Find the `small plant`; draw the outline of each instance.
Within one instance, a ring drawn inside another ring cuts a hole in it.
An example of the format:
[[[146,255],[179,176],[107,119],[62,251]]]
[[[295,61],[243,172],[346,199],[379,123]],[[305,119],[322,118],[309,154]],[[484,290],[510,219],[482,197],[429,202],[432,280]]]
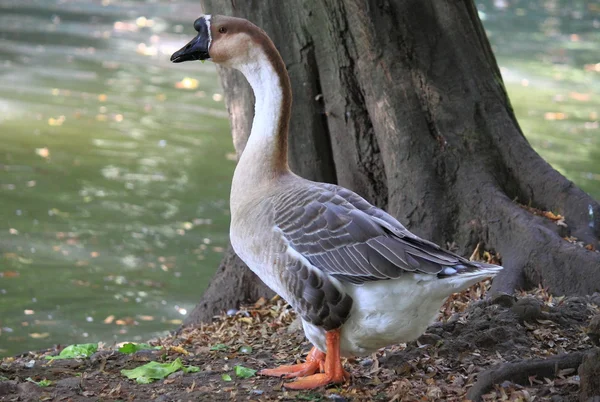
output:
[[[45,359],[50,360],[68,359],[87,358],[94,354],[98,349],[98,345],[95,343],[88,344],[76,344],[68,346],[62,350],[58,356],[46,356]]]
[[[52,381],[44,378],[43,380],[37,381],[34,380],[30,377],[26,378],[26,381],[33,383],[41,387],[47,387],[51,385],[52,383]]]
[[[121,353],[128,354],[132,354],[137,352],[141,350],[159,350],[163,347],[159,346],[153,346],[146,343],[127,343],[123,345],[117,350]]]

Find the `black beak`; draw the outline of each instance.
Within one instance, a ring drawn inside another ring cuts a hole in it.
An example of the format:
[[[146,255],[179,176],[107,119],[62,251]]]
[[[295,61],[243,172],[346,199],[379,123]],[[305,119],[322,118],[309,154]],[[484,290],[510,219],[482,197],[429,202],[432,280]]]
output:
[[[172,62],[177,63],[194,60],[205,60],[210,58],[209,49],[211,42],[211,38],[209,30],[210,29],[204,17],[199,17],[194,24],[194,28],[198,31],[198,35],[182,48],[173,54],[170,59]]]

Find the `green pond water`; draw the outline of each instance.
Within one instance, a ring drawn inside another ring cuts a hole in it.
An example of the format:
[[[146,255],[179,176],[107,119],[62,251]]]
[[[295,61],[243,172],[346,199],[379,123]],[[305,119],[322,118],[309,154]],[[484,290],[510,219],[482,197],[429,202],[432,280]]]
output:
[[[97,341],[137,341],[175,329],[199,298],[219,262],[227,240],[229,186],[234,167],[228,121],[216,72],[210,63],[171,64],[168,57],[193,35],[192,21],[201,11],[197,1],[41,0],[0,0],[0,356],[61,344]],[[477,3],[496,52],[515,110],[530,141],[548,161],[595,197],[600,199],[600,53],[594,50],[600,41],[600,8],[583,2],[495,0]]]

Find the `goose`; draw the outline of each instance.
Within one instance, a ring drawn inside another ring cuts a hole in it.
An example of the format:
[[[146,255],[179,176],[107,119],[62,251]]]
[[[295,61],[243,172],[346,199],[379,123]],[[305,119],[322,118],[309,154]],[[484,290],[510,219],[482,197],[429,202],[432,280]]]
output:
[[[263,30],[245,19],[219,15],[204,15],[194,21],[196,37],[171,56],[174,63],[204,59],[242,72],[255,93],[255,114],[249,138],[236,167],[231,185],[230,206],[231,216],[230,239],[235,252],[260,279],[290,304],[301,318],[305,335],[314,346],[303,363],[262,370],[259,374],[296,379],[284,385],[291,389],[311,389],[350,380],[350,374],[343,369],[341,357],[366,355],[388,345],[410,341],[419,337],[436,318],[443,303],[450,294],[460,291],[484,279],[495,276],[503,267],[490,264],[469,261],[411,233],[395,218],[344,187],[307,180],[293,173],[288,166],[287,146],[292,97],[290,82],[284,63],[274,44]]]

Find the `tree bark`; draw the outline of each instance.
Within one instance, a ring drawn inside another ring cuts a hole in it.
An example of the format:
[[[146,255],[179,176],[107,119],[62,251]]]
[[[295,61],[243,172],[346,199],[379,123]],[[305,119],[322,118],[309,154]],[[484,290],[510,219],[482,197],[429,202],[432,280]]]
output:
[[[564,236],[574,236],[597,249],[600,235],[600,205],[550,166],[530,146],[517,123],[494,56],[472,0],[308,0],[301,2],[204,0],[205,13],[233,15],[251,20],[269,34],[282,54],[291,77],[294,101],[290,133],[290,163],[294,171],[308,179],[339,183],[394,215],[415,234],[441,244],[455,243],[460,253],[469,254],[478,243],[500,254],[505,269],[494,282],[494,288],[507,292],[540,284],[556,294],[585,294],[600,290],[600,254],[564,240]],[[242,152],[253,114],[253,96],[249,86],[237,71],[220,70],[232,124],[233,139],[238,153]],[[238,283],[237,265],[220,269],[199,306],[201,319],[208,319],[217,311],[240,301],[238,295],[259,295],[257,278]],[[534,215],[520,204],[564,215],[568,228],[561,227],[545,217]],[[231,303],[213,304],[213,293],[222,296],[226,288]]]

